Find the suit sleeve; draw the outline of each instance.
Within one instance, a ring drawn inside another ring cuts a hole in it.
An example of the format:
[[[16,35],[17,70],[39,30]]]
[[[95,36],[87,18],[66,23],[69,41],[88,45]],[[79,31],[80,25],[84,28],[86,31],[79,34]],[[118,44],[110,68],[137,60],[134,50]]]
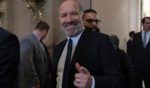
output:
[[[11,34],[8,34],[6,37],[1,40],[0,41],[0,88],[14,88],[15,81],[17,76],[18,70],[19,61],[20,55],[20,50],[19,43],[17,37]]]
[[[39,80],[35,67],[34,62],[33,58],[34,60],[34,54],[35,56],[34,52],[35,54],[34,45],[28,40],[22,40],[20,41],[21,49],[21,57],[20,64],[20,68],[19,72],[20,76],[19,78],[20,82],[19,86],[22,88],[25,88],[37,85],[38,83],[39,85]]]
[[[116,57],[116,53],[114,49],[112,44],[108,38],[104,38],[102,41],[104,42],[100,42],[100,51],[99,56],[100,54],[100,58],[99,58],[101,63],[100,63],[102,67],[103,73],[101,76],[96,75],[94,76],[95,82],[95,88],[102,88],[100,87],[107,88],[122,88],[122,81],[123,83],[122,77],[120,73],[120,68]]]

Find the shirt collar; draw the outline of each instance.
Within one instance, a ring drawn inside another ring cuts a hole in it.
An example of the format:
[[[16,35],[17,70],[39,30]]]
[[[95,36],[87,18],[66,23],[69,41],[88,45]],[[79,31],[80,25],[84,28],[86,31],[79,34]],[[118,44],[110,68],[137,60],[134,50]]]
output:
[[[147,38],[150,38],[150,31],[149,31],[145,34],[147,34]],[[143,29],[142,34],[142,39],[144,36],[145,31]]]
[[[74,44],[77,44],[83,32],[82,30],[82,32],[77,35],[78,36],[71,37],[67,36],[67,39],[70,39],[71,38]]]
[[[143,36],[145,32],[145,31],[143,29],[142,34]],[[148,30],[147,35],[150,35],[150,31],[149,32]]]
[[[41,38],[34,32],[31,33],[33,34],[39,39],[37,40],[41,40]]]

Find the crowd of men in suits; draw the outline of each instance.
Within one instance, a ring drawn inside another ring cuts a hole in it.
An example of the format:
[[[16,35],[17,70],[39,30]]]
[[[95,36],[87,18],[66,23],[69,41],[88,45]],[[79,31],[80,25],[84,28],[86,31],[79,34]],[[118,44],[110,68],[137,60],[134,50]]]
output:
[[[0,28],[0,88],[143,88],[142,83],[144,82],[146,88],[150,88],[150,70],[149,66],[150,60],[150,45],[149,41],[150,35],[150,17],[144,17],[141,22],[142,26],[141,32],[135,33],[132,37],[130,44],[127,44],[128,46],[127,54],[118,47],[119,43],[119,39],[115,36],[109,36],[103,33],[99,32],[98,24],[100,21],[97,16],[97,12],[92,9],[86,9],[82,15],[82,7],[78,1],[74,0],[64,0],[61,4],[59,8],[59,20],[61,28],[66,35],[66,39],[54,47],[54,52],[51,59],[48,50],[45,45],[42,41],[46,36],[50,27],[47,22],[43,21],[39,21],[36,25],[34,30],[29,34],[23,38],[19,40],[15,35],[9,32],[2,28]]]

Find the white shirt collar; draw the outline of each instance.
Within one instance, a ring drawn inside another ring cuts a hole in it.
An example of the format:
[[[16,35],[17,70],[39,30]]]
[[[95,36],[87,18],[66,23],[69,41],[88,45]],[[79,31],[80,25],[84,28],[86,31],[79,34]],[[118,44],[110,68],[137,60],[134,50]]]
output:
[[[150,31],[148,31],[146,35],[146,45],[149,41],[150,35]],[[145,31],[143,29],[142,34],[142,39],[143,41]]]
[[[147,33],[147,37],[148,35],[150,38],[150,31],[148,31]],[[142,31],[142,37],[144,35],[145,31]]]
[[[77,35],[78,36],[71,37],[67,36],[67,39],[71,38],[74,44],[77,44],[83,32],[82,30],[82,32]]]

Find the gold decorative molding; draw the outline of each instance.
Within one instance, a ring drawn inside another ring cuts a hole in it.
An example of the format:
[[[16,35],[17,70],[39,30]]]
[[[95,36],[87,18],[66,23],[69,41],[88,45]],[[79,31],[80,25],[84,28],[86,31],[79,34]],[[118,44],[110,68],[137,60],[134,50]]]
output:
[[[34,15],[34,20],[35,22],[43,19],[43,15],[44,13],[43,12],[45,7],[43,6],[45,6],[45,2],[47,1],[44,0],[26,0],[27,4],[27,8],[31,9]]]

